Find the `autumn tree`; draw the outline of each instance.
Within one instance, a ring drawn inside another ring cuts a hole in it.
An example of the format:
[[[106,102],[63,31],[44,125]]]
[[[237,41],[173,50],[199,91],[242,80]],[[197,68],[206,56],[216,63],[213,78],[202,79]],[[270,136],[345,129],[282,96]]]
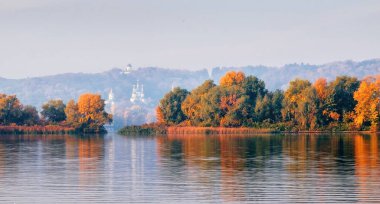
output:
[[[332,121],[337,121],[339,118],[339,114],[335,112],[330,107],[329,109],[329,104],[327,101],[329,95],[331,91],[330,89],[329,91],[327,80],[324,78],[319,78],[314,82],[313,86],[316,92],[320,105],[321,115],[318,115],[318,122],[323,126],[327,125]]]
[[[158,107],[163,117],[163,122],[168,125],[173,125],[178,124],[186,120],[186,116],[183,112],[181,108],[182,103],[185,99],[189,93],[187,90],[177,87],[172,91],[166,94],[163,99],[161,99]]]
[[[23,106],[16,96],[12,95],[0,94],[0,124],[3,125],[15,124],[20,125],[36,125],[40,123],[38,112],[35,107],[29,105]]]
[[[321,118],[322,114],[321,106],[320,101],[317,90],[313,87],[309,87],[305,89],[301,93],[303,97],[297,102],[298,104],[298,109],[296,112],[295,118],[302,129],[307,130],[314,130],[319,127],[320,123],[319,119]]]
[[[235,85],[241,85],[243,82],[245,78],[245,74],[243,72],[239,72],[231,71],[229,72],[227,72],[220,80],[220,85],[223,86],[229,87]]]
[[[261,80],[253,76],[246,77],[242,72],[229,72],[220,79],[220,86],[217,86],[210,80],[205,81],[202,85],[193,90],[182,103],[182,112],[186,115],[189,125],[200,126],[219,126],[230,127],[249,126],[262,120],[274,121],[274,113],[271,109],[272,99],[265,87],[265,83]],[[281,109],[282,98],[276,98],[277,108],[277,116]],[[260,104],[256,107],[256,101],[260,100]],[[265,99],[265,103],[261,103],[261,99]]]
[[[12,123],[18,124],[22,124],[22,105],[18,99],[15,95],[12,95],[0,94],[0,124],[3,125],[8,125]]]
[[[84,132],[100,132],[104,131],[104,126],[106,123],[110,123],[112,120],[112,115],[108,114],[104,109],[105,105],[104,101],[99,94],[95,94],[88,93],[80,95],[78,102],[78,104],[79,122]]]
[[[66,119],[66,124],[70,126],[76,128],[74,129],[79,129],[81,125],[79,121],[80,115],[79,116],[78,106],[74,100],[70,100],[67,104],[64,111],[65,111]]]
[[[284,120],[291,121],[293,125],[301,129],[308,130],[312,130],[317,128],[320,126],[319,119],[322,114],[321,106],[317,90],[311,84],[308,80],[297,79],[290,82],[289,88],[285,91],[284,100],[284,107],[282,112]]]
[[[243,91],[241,87],[221,87],[222,89],[220,101],[220,126],[227,127],[238,127],[243,125],[243,124],[248,118],[250,114],[248,110],[248,107],[246,106],[248,98],[247,96],[243,94]]]
[[[327,96],[328,92],[327,94],[327,80],[324,78],[320,78],[316,80],[313,85],[320,100],[325,100]]]
[[[289,86],[285,91],[277,90],[273,92],[267,90],[263,81],[253,76],[246,77],[244,73],[231,71],[226,73],[220,80],[220,85],[216,85],[210,80],[205,81],[202,85],[193,90],[189,95],[188,92],[169,93],[160,101],[160,105],[156,111],[158,120],[168,125],[176,125],[209,126],[238,127],[244,126],[251,127],[266,127],[271,126],[275,123],[282,123],[281,126],[286,125],[304,130],[314,130],[321,129],[326,127],[330,129],[337,127],[341,129],[349,129],[355,115],[359,118],[355,121],[366,123],[366,119],[358,120],[361,118],[370,118],[369,120],[375,123],[376,119],[375,105],[371,105],[371,117],[369,115],[368,110],[360,112],[370,105],[357,106],[354,113],[354,108],[358,100],[371,101],[376,105],[376,100],[364,100],[365,96],[359,97],[365,93],[370,95],[370,91],[357,92],[358,97],[355,101],[353,96],[359,85],[357,79],[353,77],[343,76],[338,77],[333,81],[328,83],[324,78],[317,79],[313,85],[307,80],[297,79],[290,82]],[[181,109],[178,109],[180,103]]]
[[[209,90],[216,86],[212,80],[206,80],[204,83],[195,89],[190,92],[182,103],[181,108],[182,112],[185,114],[191,125],[198,126],[202,126],[208,124],[208,122],[204,122],[209,118],[207,114],[205,115],[204,107],[207,106],[206,101],[210,100],[205,97],[207,94]]]
[[[362,80],[358,89],[358,90],[354,92],[354,98],[357,103],[355,107],[355,117],[354,122],[358,128],[362,128],[363,124],[367,122],[370,123],[371,130],[376,131],[378,130],[379,117],[380,99],[380,83],[379,76],[375,77],[371,76]]]
[[[311,86],[311,83],[307,80],[296,79],[296,80],[291,81],[289,86],[287,90],[285,91],[284,96],[284,106],[282,112],[282,117],[287,121],[291,121],[296,122],[295,120],[296,116],[299,111],[299,103],[303,98],[303,91]]]
[[[162,111],[162,109],[157,106],[156,109],[156,115],[157,123],[163,124],[164,122],[165,124],[164,117]]]
[[[49,100],[47,103],[43,104],[41,114],[45,120],[46,120],[53,123],[58,123],[64,121],[66,118],[65,111],[65,107],[66,107],[62,100]]]

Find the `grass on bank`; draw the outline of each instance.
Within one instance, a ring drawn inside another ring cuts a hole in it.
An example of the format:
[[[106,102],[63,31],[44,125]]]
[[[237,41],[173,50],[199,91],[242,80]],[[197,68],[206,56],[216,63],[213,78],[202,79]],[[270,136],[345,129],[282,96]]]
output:
[[[118,133],[122,135],[132,136],[137,135],[154,135],[175,134],[243,134],[266,133],[274,133],[279,131],[268,128],[255,128],[241,127],[237,128],[215,127],[188,127],[166,126],[161,124],[153,123],[151,124],[145,124],[140,126],[134,125],[136,126],[127,126],[119,130]]]
[[[10,125],[8,126],[0,126],[0,134],[72,134],[76,132],[75,128],[61,126],[57,125],[36,126],[22,126],[14,125]]]
[[[124,135],[153,135],[176,134],[246,134],[269,133],[302,133],[343,132],[371,132],[368,129],[358,130],[351,126],[346,124],[333,123],[323,129],[303,130],[293,124],[284,122],[275,124],[269,123],[255,124],[251,127],[204,127],[182,126],[167,126],[160,124],[156,123],[146,124],[139,126],[127,126],[119,130],[119,134]]]
[[[276,131],[272,129],[264,128],[254,128],[240,127],[236,128],[216,127],[168,127],[167,129],[167,133],[170,134],[245,134],[266,133],[275,133]]]
[[[137,125],[131,126],[127,126],[119,130],[118,133],[122,135],[134,136],[137,135],[147,135],[145,136],[152,135],[162,135],[167,133],[167,128],[165,125],[155,124],[157,123],[154,123],[150,124],[146,124],[138,126]]]

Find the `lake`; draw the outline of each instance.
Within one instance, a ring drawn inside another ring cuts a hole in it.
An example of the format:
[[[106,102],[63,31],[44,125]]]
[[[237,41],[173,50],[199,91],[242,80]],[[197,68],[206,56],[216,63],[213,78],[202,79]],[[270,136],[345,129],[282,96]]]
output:
[[[379,138],[377,134],[297,135],[277,134],[236,136],[232,135],[211,136],[207,135],[174,135],[155,137],[127,137],[113,134],[102,136],[81,136],[59,135],[38,136],[26,135],[0,136],[0,203],[56,203],[61,202],[74,203],[114,202],[121,203],[142,202],[179,203],[262,202],[319,202],[323,203],[332,202],[380,202],[380,179]]]

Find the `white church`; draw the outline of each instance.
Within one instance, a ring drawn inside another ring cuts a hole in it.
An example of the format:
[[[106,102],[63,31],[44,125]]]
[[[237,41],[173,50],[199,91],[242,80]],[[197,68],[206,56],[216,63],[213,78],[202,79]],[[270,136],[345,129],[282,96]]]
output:
[[[133,85],[132,94],[130,100],[133,104],[140,103],[145,103],[144,92],[144,88],[142,83],[140,86],[139,81],[137,81],[137,83]]]

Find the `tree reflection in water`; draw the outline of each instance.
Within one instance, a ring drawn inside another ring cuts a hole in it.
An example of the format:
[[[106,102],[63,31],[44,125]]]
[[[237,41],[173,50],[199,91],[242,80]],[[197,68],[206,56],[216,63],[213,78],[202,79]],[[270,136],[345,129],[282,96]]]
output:
[[[42,197],[53,202],[64,198],[68,202],[79,200],[85,203],[93,201],[115,202],[138,201],[146,202],[163,201],[179,202],[184,201],[193,202],[197,201],[214,202],[323,202],[376,202],[380,200],[379,137],[375,134],[335,134],[331,135],[317,134],[306,134],[300,135],[290,134],[262,135],[173,135],[153,137],[124,137],[117,135],[102,136],[42,135],[4,135],[0,137],[0,201],[38,202]],[[22,198],[34,198],[29,201]]]
[[[331,188],[331,192],[326,193],[333,193],[343,186],[349,186],[348,191],[360,191],[360,196],[368,197],[375,194],[373,187],[380,185],[378,163],[378,135],[359,135],[337,134],[332,135],[314,134],[296,135],[288,134],[286,135],[253,135],[249,136],[235,135],[170,135],[166,137],[157,137],[159,162],[163,160],[168,163],[173,160],[181,163],[188,172],[194,172],[189,175],[177,175],[182,179],[196,181],[203,185],[210,186],[218,183],[219,187],[214,187],[215,192],[220,192],[220,197],[225,201],[241,201],[255,194],[259,197],[267,192],[252,184],[264,182],[268,179],[266,174],[274,169],[283,168],[288,172],[271,176],[280,178],[278,186],[285,192],[291,191],[294,185],[297,192],[288,192],[289,194],[296,193],[299,198],[306,199],[310,196],[319,197],[319,202],[326,202],[327,197],[319,196],[322,192],[318,190],[325,191]],[[281,186],[286,180],[289,190]],[[353,174],[356,178],[349,176]],[[246,178],[251,178],[247,182]]]

